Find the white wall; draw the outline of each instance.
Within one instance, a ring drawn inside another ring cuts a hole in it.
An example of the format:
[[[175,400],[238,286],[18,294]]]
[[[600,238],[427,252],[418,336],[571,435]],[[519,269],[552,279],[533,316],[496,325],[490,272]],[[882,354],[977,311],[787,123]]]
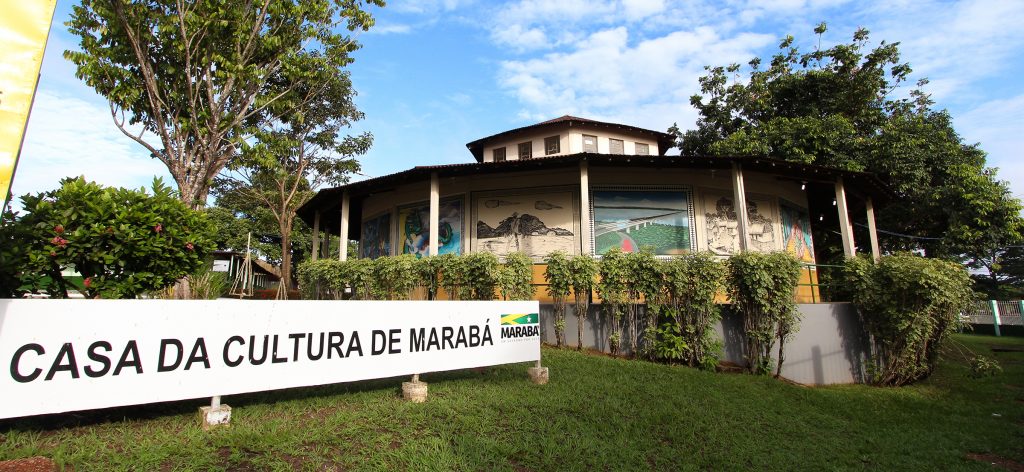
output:
[[[578,126],[577,127],[567,128],[557,132],[560,139],[560,152],[552,155],[563,155],[583,152],[583,134],[598,136],[598,153],[610,153],[609,139],[621,139],[624,143],[624,154],[631,155],[635,154],[636,142],[648,144],[650,155],[658,155],[659,151],[657,141],[647,137],[611,131],[611,128]],[[484,148],[483,160],[490,163],[493,159],[493,149],[505,147],[507,160],[518,160],[518,144],[528,141],[532,142],[533,158],[545,157],[544,139],[551,136],[555,136],[556,132],[549,130],[527,135],[520,135],[515,138],[494,143]]]

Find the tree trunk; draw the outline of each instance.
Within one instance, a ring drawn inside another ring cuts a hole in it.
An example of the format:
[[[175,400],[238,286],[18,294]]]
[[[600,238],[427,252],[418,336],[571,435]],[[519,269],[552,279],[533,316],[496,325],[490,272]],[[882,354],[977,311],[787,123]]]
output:
[[[280,225],[282,240],[281,244],[282,254],[280,273],[281,275],[280,284],[285,288],[279,291],[280,299],[288,300],[288,292],[291,288],[291,265],[292,257],[290,249],[290,237],[292,226],[291,218],[285,217]]]

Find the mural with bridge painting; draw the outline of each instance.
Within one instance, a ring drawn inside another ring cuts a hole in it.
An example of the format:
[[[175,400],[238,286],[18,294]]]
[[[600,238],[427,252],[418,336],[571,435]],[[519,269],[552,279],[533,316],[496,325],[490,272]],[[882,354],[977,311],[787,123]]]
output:
[[[625,252],[634,252],[649,246],[656,255],[670,255],[681,254],[691,250],[691,223],[688,192],[682,190],[595,190],[593,194],[593,207],[595,252],[602,255],[615,246]]]

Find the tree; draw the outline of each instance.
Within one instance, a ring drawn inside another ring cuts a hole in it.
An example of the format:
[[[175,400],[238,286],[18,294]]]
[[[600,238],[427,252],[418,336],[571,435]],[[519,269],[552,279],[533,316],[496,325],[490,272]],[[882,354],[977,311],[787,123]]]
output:
[[[19,297],[26,291],[36,292],[42,290],[56,298],[67,298],[69,288],[76,288],[62,273],[69,268],[77,271],[83,279],[82,292],[90,298],[131,298],[172,285],[179,279],[202,269],[212,248],[213,228],[203,213],[187,207],[170,188],[157,179],[153,183],[151,196],[141,189],[106,188],[80,178],[62,180],[60,189],[22,198],[25,214],[9,214],[0,228],[0,274],[0,297]]]
[[[282,114],[304,109],[311,97],[298,91],[336,80],[351,59],[348,54],[359,46],[338,30],[344,25],[349,31],[366,30],[374,23],[370,14],[363,9],[369,5],[383,6],[383,0],[259,0],[238,5],[230,2],[159,0],[128,2],[124,0],[83,0],[73,11],[68,25],[71,32],[80,38],[80,51],[65,51],[65,56],[77,66],[76,75],[108,99],[115,126],[165,164],[178,185],[181,200],[196,209],[205,205],[211,180],[237,155],[238,148],[257,130],[281,118]]]
[[[339,185],[347,181],[349,174],[358,170],[359,166],[353,157],[367,152],[372,142],[370,133],[339,138],[340,131],[362,117],[352,101],[354,94],[347,72],[325,76],[324,81],[313,84],[305,84],[295,89],[296,93],[303,95],[304,108],[280,112],[281,119],[270,128],[256,132],[254,144],[245,144],[239,157],[227,165],[225,172],[215,179],[214,190],[219,197],[227,195],[254,202],[269,212],[277,227],[275,232],[280,235],[281,259],[281,285],[291,287],[291,236],[297,220],[295,211],[312,197],[315,189],[325,184]]]
[[[801,54],[791,36],[784,39],[766,69],[758,57],[749,62],[749,78],[742,80],[741,66],[707,67],[708,74],[700,79],[701,93],[690,98],[700,114],[696,129],[683,132],[674,127],[682,154],[730,156],[745,155],[764,156],[849,170],[873,172],[889,182],[898,197],[878,213],[878,226],[903,236],[880,234],[881,243],[885,251],[907,249],[924,250],[929,256],[971,259],[981,246],[990,249],[1019,240],[1021,231],[1020,204],[1008,194],[1006,183],[996,180],[994,170],[985,166],[985,153],[976,145],[964,145],[945,110],[934,110],[930,97],[922,91],[924,80],[904,98],[891,98],[894,91],[908,80],[912,71],[909,65],[900,61],[898,43],[882,43],[867,51],[868,30],[858,29],[851,43],[821,49],[820,40],[826,29],[824,22],[815,29],[820,45],[813,52]]]

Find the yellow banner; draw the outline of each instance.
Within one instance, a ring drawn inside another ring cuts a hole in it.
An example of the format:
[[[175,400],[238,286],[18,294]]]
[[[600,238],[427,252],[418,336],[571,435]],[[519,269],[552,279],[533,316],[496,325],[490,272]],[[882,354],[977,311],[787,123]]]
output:
[[[37,83],[46,42],[57,0],[0,0],[0,44],[4,45],[0,51],[0,191],[6,204],[19,154],[23,136]]]

